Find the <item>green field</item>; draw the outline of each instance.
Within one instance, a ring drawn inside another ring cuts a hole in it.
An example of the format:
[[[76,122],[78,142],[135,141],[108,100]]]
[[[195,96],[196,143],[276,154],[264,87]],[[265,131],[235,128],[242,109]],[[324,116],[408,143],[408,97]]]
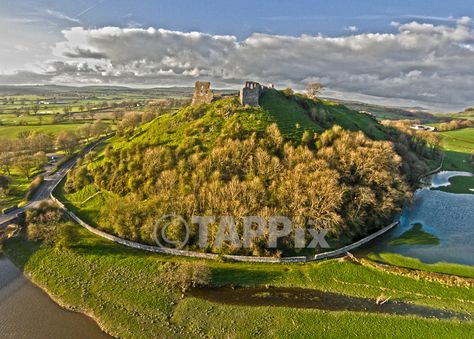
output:
[[[456,177],[452,177],[449,179],[450,185],[448,186],[443,186],[438,188],[439,190],[450,193],[467,194],[474,194],[474,177],[460,176],[454,176]]]
[[[325,311],[284,307],[260,307],[227,305],[187,296],[180,291],[159,283],[166,262],[201,261],[211,269],[211,286],[305,287],[375,300],[381,293],[396,301],[403,301],[436,308],[461,312],[474,312],[474,289],[470,287],[443,284],[414,276],[393,273],[372,266],[360,265],[350,261],[330,260],[308,264],[255,264],[214,262],[163,256],[125,248],[96,237],[78,226],[68,250],[59,250],[49,247],[42,247],[21,238],[10,239],[4,246],[6,254],[31,277],[34,282],[43,288],[60,304],[92,315],[107,332],[118,337],[232,337],[308,337],[317,333],[319,337],[347,337],[348,332],[355,337],[375,333],[380,337],[414,337],[422,334],[427,337],[467,337],[474,329],[474,323],[470,321],[428,319],[410,315],[406,316],[343,311]],[[459,267],[457,272],[465,274],[465,268]]]
[[[446,155],[443,168],[445,170],[454,170],[474,172],[474,168],[470,163],[472,162],[471,158],[471,154],[474,150],[474,128],[464,128],[466,129],[455,130],[453,131],[439,132],[442,138],[441,142],[441,146]]]
[[[0,126],[0,138],[8,138],[12,139],[17,138],[20,133],[26,131],[30,132],[37,131],[43,132],[49,134],[56,135],[60,132],[66,130],[77,131],[82,124],[71,124],[56,124],[52,125],[32,126]]]

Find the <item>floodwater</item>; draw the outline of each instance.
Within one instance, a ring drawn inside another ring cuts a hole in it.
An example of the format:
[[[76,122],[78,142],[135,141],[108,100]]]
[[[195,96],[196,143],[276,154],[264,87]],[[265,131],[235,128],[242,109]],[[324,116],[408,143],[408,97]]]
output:
[[[431,189],[449,185],[449,178],[455,176],[472,176],[471,173],[463,172],[443,171],[433,176],[429,186],[416,190],[412,203],[403,210],[400,219],[400,225],[362,248],[360,252],[367,252],[382,253],[387,252],[400,254],[405,256],[417,258],[426,263],[445,262],[469,265],[474,265],[474,194],[460,194],[448,193],[433,189]],[[410,237],[415,233],[417,234],[417,238]],[[403,239],[409,241],[399,241]]]
[[[91,319],[81,314],[69,311],[62,308],[50,299],[48,295],[25,278],[21,272],[6,258],[0,255],[0,338],[46,338],[50,339],[61,338],[110,338],[106,334],[102,332],[95,322]]]
[[[350,311],[355,312],[378,313],[402,315],[414,315],[427,318],[447,319],[456,318],[460,320],[471,320],[472,318],[469,314],[454,312],[389,300],[385,303],[377,305],[375,300],[363,298],[352,297],[334,293],[310,289],[294,288],[243,288],[218,287],[214,288],[195,288],[190,290],[187,295],[213,302],[235,305],[258,306],[285,307],[313,309],[332,311]]]

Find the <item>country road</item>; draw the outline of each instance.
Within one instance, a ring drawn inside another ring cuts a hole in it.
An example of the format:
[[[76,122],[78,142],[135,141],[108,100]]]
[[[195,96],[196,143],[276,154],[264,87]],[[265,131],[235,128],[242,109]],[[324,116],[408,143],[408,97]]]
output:
[[[51,192],[60,181],[65,177],[67,173],[75,164],[77,160],[78,156],[76,156],[64,163],[59,170],[57,170],[54,174],[45,176],[43,181],[30,201],[29,201],[22,207],[14,210],[6,214],[0,214],[0,228],[5,227],[9,221],[16,219],[17,215],[22,212],[29,208],[34,208],[38,206],[40,202],[45,200],[49,200]],[[91,150],[106,138],[101,138],[101,139],[89,145],[83,149],[83,153],[87,153]]]

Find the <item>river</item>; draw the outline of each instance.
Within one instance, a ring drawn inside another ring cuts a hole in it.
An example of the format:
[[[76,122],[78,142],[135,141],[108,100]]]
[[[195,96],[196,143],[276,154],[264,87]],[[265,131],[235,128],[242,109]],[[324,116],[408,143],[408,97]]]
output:
[[[439,187],[450,185],[449,178],[456,176],[472,176],[471,173],[463,172],[443,171],[432,176],[430,183],[426,186],[416,191],[413,200],[410,205],[405,207],[401,214],[399,226],[386,234],[370,243],[362,249],[363,252],[384,253],[384,252],[395,253],[410,257],[417,258],[426,263],[445,262],[470,265],[474,265],[474,194],[462,194],[448,193],[438,190]]]
[[[69,311],[62,308],[52,301],[47,294],[30,282],[23,276],[22,272],[17,269],[10,260],[0,255],[0,338],[46,338],[50,339],[61,338],[109,338],[106,334],[102,332],[95,322],[91,319],[81,314]]]

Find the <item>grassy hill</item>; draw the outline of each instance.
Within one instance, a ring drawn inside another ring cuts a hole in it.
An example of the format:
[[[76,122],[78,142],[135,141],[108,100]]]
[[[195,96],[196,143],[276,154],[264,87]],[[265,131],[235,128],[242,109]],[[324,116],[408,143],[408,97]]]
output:
[[[217,138],[229,136],[235,133],[236,126],[241,126],[240,133],[250,134],[254,132],[261,133],[272,123],[276,123],[285,138],[298,143],[305,131],[312,133],[320,133],[334,125],[339,125],[345,129],[353,131],[360,130],[373,139],[380,140],[388,139],[383,126],[367,114],[357,112],[337,103],[321,100],[314,101],[298,95],[286,97],[278,90],[267,90],[261,97],[260,101],[261,107],[242,107],[236,97],[226,97],[207,105],[193,106],[188,106],[176,112],[163,115],[151,122],[142,126],[131,136],[114,138],[110,141],[116,149],[132,147],[134,145],[164,145],[186,148],[199,137],[201,145],[205,148],[210,148]]]

